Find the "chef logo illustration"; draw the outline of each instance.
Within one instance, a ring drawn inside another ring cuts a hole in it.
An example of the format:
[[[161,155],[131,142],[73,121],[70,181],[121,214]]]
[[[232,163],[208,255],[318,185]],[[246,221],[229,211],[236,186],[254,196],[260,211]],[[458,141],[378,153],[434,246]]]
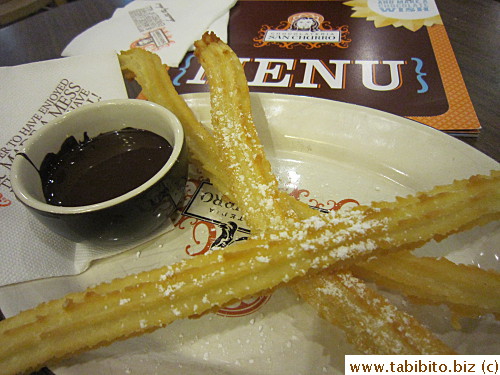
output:
[[[323,18],[318,14],[313,13],[309,14],[305,13],[300,13],[290,17],[292,21],[291,30],[314,31],[318,31],[320,26],[322,22],[321,18]]]
[[[347,48],[350,42],[349,35],[348,26],[344,25],[339,27],[332,26],[330,22],[325,20],[322,14],[311,12],[303,12],[290,15],[286,21],[282,21],[278,26],[263,25],[258,33],[257,37],[253,39],[255,47],[262,47],[274,45],[284,48],[290,49],[301,46],[307,49],[320,48],[324,46],[330,46],[342,48]]]

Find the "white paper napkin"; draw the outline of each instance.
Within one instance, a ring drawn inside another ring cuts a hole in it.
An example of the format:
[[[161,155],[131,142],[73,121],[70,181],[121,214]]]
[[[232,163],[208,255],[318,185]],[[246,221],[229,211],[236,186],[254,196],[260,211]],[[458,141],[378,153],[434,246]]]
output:
[[[22,147],[23,142],[50,120],[72,109],[89,103],[111,98],[126,98],[127,94],[117,57],[113,51],[103,54],[96,54],[45,61],[13,67],[0,67],[0,112],[1,116],[0,149],[0,286],[35,279],[80,273],[86,269],[91,261],[111,254],[82,244],[78,245],[55,235],[38,222],[16,198],[11,190],[9,176],[11,164],[15,155]],[[116,253],[126,249],[115,249]]]
[[[235,4],[236,0],[192,0],[188,1],[170,0],[155,1],[149,0],[136,0],[121,8],[117,9],[110,19],[101,22],[80,34],[71,41],[61,54],[65,56],[71,56],[86,53],[107,51],[111,50],[118,52],[132,48],[142,48],[154,52],[159,55],[164,63],[172,67],[178,67],[185,55],[192,47],[194,41],[200,38],[205,31],[213,31],[223,40],[227,40],[227,26],[229,18],[229,9]]]

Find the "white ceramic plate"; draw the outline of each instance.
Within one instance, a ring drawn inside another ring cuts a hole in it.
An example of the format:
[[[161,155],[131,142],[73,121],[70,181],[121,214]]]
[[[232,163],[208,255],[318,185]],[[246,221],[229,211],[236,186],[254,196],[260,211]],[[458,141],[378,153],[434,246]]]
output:
[[[269,157],[284,189],[299,191],[301,199],[328,209],[344,199],[354,199],[360,203],[392,199],[397,195],[404,195],[479,173],[483,174],[499,167],[498,163],[458,140],[413,121],[367,108],[320,99],[268,94],[252,94],[254,118]],[[234,317],[212,315],[196,320],[180,321],[154,333],[96,350],[67,361],[52,369],[58,374],[106,373],[111,374],[307,374],[342,373],[344,365],[344,354],[356,354],[340,331],[319,319],[311,308],[300,301],[288,290],[282,289],[273,294],[269,300],[250,314]],[[190,217],[183,225],[160,238],[131,251],[96,263],[86,272],[77,276],[48,279],[0,288],[0,306],[7,316],[42,302],[99,282],[175,261],[186,257],[186,243],[196,247],[195,238],[203,243],[208,237],[208,226]],[[416,316],[454,348],[466,354],[492,354],[500,352],[500,326],[490,316],[475,321],[466,320],[462,331],[453,331],[446,308],[412,306],[397,296],[388,294],[393,300]],[[495,223],[453,237],[439,244],[431,243],[420,251],[424,253],[448,256],[456,261],[500,270],[497,245],[500,241],[500,226]],[[209,123],[209,103],[207,94],[186,95],[188,103],[204,123]],[[196,185],[190,184],[192,194]],[[212,229],[221,230],[212,224]]]

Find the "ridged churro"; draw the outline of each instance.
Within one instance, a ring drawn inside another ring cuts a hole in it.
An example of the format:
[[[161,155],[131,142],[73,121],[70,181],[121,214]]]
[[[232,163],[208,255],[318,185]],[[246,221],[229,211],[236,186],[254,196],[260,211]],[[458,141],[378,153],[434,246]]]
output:
[[[278,230],[279,226],[284,227],[292,217],[306,219],[318,213],[299,201],[293,201],[278,189],[278,182],[265,155],[253,121],[248,87],[242,65],[236,55],[229,47],[213,34],[205,33],[201,40],[195,43],[195,53],[205,71],[210,88],[211,114],[211,122],[214,129],[214,137],[221,142],[221,155],[226,165],[226,179],[231,179],[232,197],[244,210],[247,215],[247,221],[252,231],[263,231]],[[393,320],[397,317],[401,323],[398,330],[364,330],[364,341],[355,341],[353,344],[373,342],[372,346],[365,344],[357,348],[365,353],[371,353],[365,349],[370,349],[379,344],[374,353],[392,353],[395,348],[408,348],[408,337],[421,337],[425,331],[425,340],[419,340],[420,345],[413,345],[413,353],[429,353],[437,348],[441,349],[436,354],[451,351],[430,332],[413,319],[413,324],[404,324],[405,315],[399,312],[390,316],[391,322],[385,321],[386,326],[393,326]],[[338,324],[340,320],[328,319],[328,316],[345,313],[345,309],[337,308],[337,304],[327,298],[316,298],[313,306],[324,315],[328,312],[327,320],[337,323],[346,333],[348,340],[354,336],[358,336],[359,325]],[[317,296],[317,284],[332,283],[332,276],[327,275],[327,280],[321,273],[308,278],[309,282],[298,283],[302,287],[293,289],[308,302],[312,296]],[[378,315],[379,322],[390,319],[383,312],[379,304],[369,304],[374,300],[384,299],[373,291],[366,295],[363,306],[371,306],[372,316]],[[339,299],[345,301],[358,301],[360,297],[355,291],[344,287],[337,290]],[[383,307],[398,311],[387,300]],[[385,337],[385,342],[377,338],[381,335]],[[350,312],[355,312],[353,307]]]
[[[36,369],[47,363],[119,340],[152,331],[178,319],[200,314],[252,295],[275,288],[309,272],[317,272],[329,266],[338,267],[361,260],[378,253],[412,249],[436,238],[444,238],[460,229],[497,219],[500,215],[500,172],[487,176],[477,176],[419,194],[398,199],[394,202],[378,202],[368,207],[362,206],[332,215],[322,215],[301,221],[278,233],[263,233],[246,241],[240,241],[221,250],[212,252],[160,269],[131,276],[49,303],[0,322],[0,370],[2,374],[15,374]]]
[[[457,316],[477,317],[486,314],[494,314],[498,319],[500,315],[500,274],[491,270],[484,270],[476,266],[458,265],[445,258],[416,257],[410,253],[403,252],[387,256],[378,257],[365,262],[358,263],[351,268],[356,276],[373,281],[378,285],[400,292],[410,298],[413,302],[429,304],[439,304],[446,303]]]
[[[278,189],[278,182],[271,170],[271,166],[265,154],[254,125],[251,110],[249,91],[242,65],[234,52],[213,33],[205,33],[200,41],[195,42],[195,55],[203,66],[210,86],[211,122],[214,129],[214,137],[221,149],[219,153],[224,167],[225,178],[230,181],[230,186],[238,204],[246,215],[246,219],[254,230],[278,228],[295,216],[288,206],[288,200],[284,199]]]
[[[186,141],[192,161],[199,166],[202,166],[206,177],[219,186],[222,193],[227,195],[229,190],[224,179],[219,177],[223,167],[218,156],[217,146],[209,131],[199,123],[195,115],[176,91],[168,74],[167,67],[162,64],[159,56],[142,49],[133,49],[121,52],[118,57],[125,79],[134,79],[140,84],[143,94],[151,101],[161,105],[168,109],[178,117],[185,130]]]
[[[226,178],[232,174],[237,182],[230,185],[234,189],[232,195],[240,205],[245,208],[252,231],[269,230],[278,223],[283,226],[291,215],[289,210],[294,210],[297,217],[304,219],[317,214],[303,203],[288,199],[279,191],[276,177],[272,174],[269,162],[267,162],[254,125],[250,105],[250,99],[248,87],[241,63],[236,55],[229,47],[213,34],[206,33],[196,44],[195,53],[204,69],[210,88],[212,123],[215,138],[221,142],[223,154],[232,166],[232,170],[225,169]],[[416,323],[405,330],[395,331],[392,336],[392,344],[386,348],[387,353],[391,351],[399,338],[403,343],[413,334],[409,330],[416,326]],[[302,283],[302,288],[296,290],[301,295],[308,292],[306,284]],[[343,288],[344,298],[349,301],[350,290]],[[332,310],[336,307],[328,304],[319,308]],[[275,204],[266,204],[268,197],[272,197]],[[358,335],[349,329],[348,336]],[[238,186],[238,182],[244,182],[243,186]],[[378,348],[377,353],[381,353],[382,348]],[[371,333],[377,337],[379,332]],[[375,291],[370,295],[374,298]],[[323,278],[319,274],[316,278]],[[344,329],[351,328],[344,325]],[[422,347],[423,354],[426,348]],[[279,211],[276,207],[283,208]]]
[[[218,149],[221,160],[226,153],[226,159],[230,159],[234,170],[232,175],[238,178],[242,173],[245,183],[244,188],[245,194],[241,194],[240,190],[234,188],[236,184],[229,184],[233,190],[230,194],[232,199],[248,210],[253,209],[253,213],[260,211],[260,215],[249,215],[248,221],[253,231],[263,231],[267,230],[277,223],[285,224],[290,215],[289,210],[293,209],[297,217],[304,219],[317,213],[306,205],[289,197],[278,191],[276,177],[270,172],[269,163],[263,164],[264,168],[254,160],[265,161],[252,120],[248,89],[242,68],[237,57],[230,48],[213,34],[205,34],[202,39],[196,43],[197,48],[196,53],[206,71],[211,90],[212,120],[215,136],[224,145],[222,156]],[[274,205],[262,205],[262,191],[268,196],[281,196],[281,202],[277,205],[285,210],[273,210]],[[398,340],[406,341],[406,335],[412,335],[412,325],[405,331],[393,331],[392,344]],[[186,127],[188,133],[202,126],[197,122]],[[231,174],[221,169],[221,179],[231,180]],[[356,335],[356,332],[351,332],[347,326],[343,326],[348,336]],[[301,289],[295,290],[301,294],[307,288],[303,284]],[[218,186],[217,181],[213,184],[222,191],[227,188]],[[330,309],[331,306],[317,307],[321,310]],[[175,91],[169,90],[167,95],[176,95]],[[386,353],[392,352],[392,347],[386,347]],[[343,289],[344,293],[350,294],[349,289]],[[322,278],[322,274],[314,277]],[[377,331],[371,333],[377,336]],[[382,352],[380,348],[375,352]],[[257,159],[251,156],[258,155]],[[350,299],[347,294],[345,298]]]
[[[476,176],[437,187],[427,192],[399,198],[392,202],[379,202],[330,214],[314,212],[280,193],[253,127],[249,114],[248,91],[242,91],[241,69],[230,70],[236,78],[238,89],[230,94],[246,97],[236,103],[237,111],[227,112],[225,106],[231,105],[230,98],[223,94],[217,98],[224,106],[213,103],[215,114],[214,135],[203,129],[189,109],[171,87],[157,90],[158,85],[170,82],[163,66],[147,56],[147,66],[141,64],[143,53],[134,52],[123,53],[120,59],[125,71],[146,86],[145,94],[150,99],[171,108],[188,128],[186,132],[190,146],[194,160],[224,189],[241,201],[248,199],[248,215],[254,219],[255,233],[246,241],[239,241],[223,249],[215,250],[176,264],[119,279],[49,302],[0,322],[0,374],[13,374],[27,372],[74,354],[158,329],[178,319],[200,315],[249,296],[264,293],[292,282],[294,288],[317,308],[326,319],[340,325],[347,331],[361,337],[350,337],[363,351],[388,354],[391,347],[400,353],[450,353],[447,348],[409,316],[396,310],[344,269],[373,257],[416,248],[433,239],[440,240],[456,232],[500,219],[500,171],[493,171],[490,176]],[[213,36],[197,44],[199,57],[210,65],[210,53],[232,54],[223,46],[210,46],[219,43]],[[218,151],[214,137],[232,136],[226,132],[234,125],[238,135]],[[260,209],[261,197],[254,189],[272,193],[278,203],[270,202]],[[247,166],[258,165],[253,171],[243,171],[244,161],[255,153],[256,157]],[[372,334],[365,328],[376,321],[384,328]],[[225,170],[215,170],[214,166],[228,169],[229,182],[225,182]],[[244,153],[233,149],[242,144],[249,148]],[[227,83],[216,80],[215,87],[226,87]],[[350,314],[344,322],[338,322],[342,313]],[[238,183],[240,172],[244,174],[245,184]],[[295,216],[301,220],[290,221]]]
[[[386,355],[390,354],[405,355],[426,354],[455,354],[452,350],[435,337],[414,318],[398,309],[386,299],[355,277],[348,271],[342,271],[335,273],[327,271],[322,273],[322,277],[308,277],[292,285],[293,289],[307,302],[316,308],[320,316],[349,333],[347,340],[353,344],[363,353]]]

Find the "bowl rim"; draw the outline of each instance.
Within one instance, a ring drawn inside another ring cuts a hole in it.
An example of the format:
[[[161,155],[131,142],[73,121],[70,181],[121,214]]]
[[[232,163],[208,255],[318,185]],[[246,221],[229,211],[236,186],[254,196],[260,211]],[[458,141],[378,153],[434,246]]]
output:
[[[170,110],[156,103],[140,99],[112,99],[88,104],[70,111],[46,124],[41,129],[37,130],[38,136],[29,138],[25,143],[22,149],[18,151],[13,161],[11,173],[11,182],[13,191],[16,197],[25,205],[38,211],[44,212],[57,215],[73,215],[93,212],[116,206],[133,198],[146,191],[160,181],[171,169],[178,161],[185,143],[183,127],[179,119]],[[124,194],[109,200],[89,205],[69,207],[67,206],[56,206],[41,201],[26,191],[19,181],[19,172],[21,159],[25,160],[20,154],[35,144],[39,138],[50,132],[53,127],[58,126],[62,122],[90,111],[98,110],[103,107],[112,105],[115,106],[131,105],[150,109],[156,111],[168,121],[173,129],[174,137],[174,143],[170,157],[160,170],[147,181],[130,191]]]

